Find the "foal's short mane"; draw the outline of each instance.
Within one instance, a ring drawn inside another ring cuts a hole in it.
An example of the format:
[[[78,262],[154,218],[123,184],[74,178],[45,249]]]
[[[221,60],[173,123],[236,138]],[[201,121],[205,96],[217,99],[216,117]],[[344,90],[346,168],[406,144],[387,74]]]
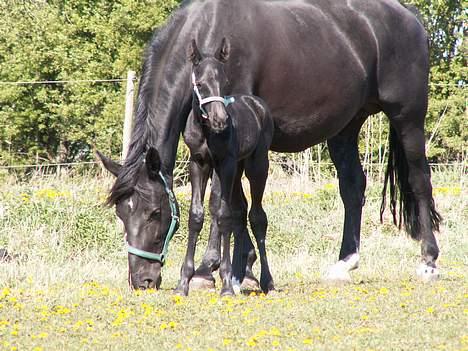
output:
[[[163,53],[170,34],[174,32],[173,28],[181,23],[185,18],[183,11],[175,11],[166,24],[161,28],[155,31],[149,45],[146,47],[138,91],[138,97],[136,105],[134,123],[128,154],[107,199],[108,205],[114,205],[123,199],[128,198],[135,190],[139,172],[143,164],[143,156],[149,147],[156,144],[155,124],[153,120],[155,115],[153,103],[154,81],[160,77],[156,77],[160,63],[159,58],[163,56]],[[179,7],[183,7],[187,4],[185,2]]]

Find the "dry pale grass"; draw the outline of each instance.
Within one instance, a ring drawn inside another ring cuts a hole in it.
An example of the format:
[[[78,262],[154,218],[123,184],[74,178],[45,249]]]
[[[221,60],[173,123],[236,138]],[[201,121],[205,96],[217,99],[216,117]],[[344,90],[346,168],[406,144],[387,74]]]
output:
[[[101,349],[127,350],[154,347],[164,350],[256,350],[400,350],[415,349],[467,350],[468,346],[467,273],[468,253],[466,190],[458,180],[437,174],[434,178],[436,203],[445,220],[438,238],[441,250],[439,264],[442,271],[441,280],[432,284],[424,284],[414,279],[414,271],[418,262],[419,246],[391,225],[388,217],[382,226],[378,218],[381,184],[371,184],[367,192],[362,231],[361,266],[352,275],[353,282],[345,286],[325,286],[320,281],[321,271],[335,261],[339,250],[343,211],[334,179],[318,184],[278,177],[270,181],[264,202],[270,223],[268,237],[269,258],[278,291],[267,296],[257,293],[221,299],[217,293],[192,292],[188,298],[175,297],[171,291],[176,284],[184,251],[189,190],[184,187],[176,190],[184,214],[181,228],[171,247],[169,262],[164,269],[162,291],[138,293],[129,291],[126,282],[126,257],[120,232],[112,210],[101,207],[111,180],[106,178],[38,179],[28,183],[9,182],[0,189],[0,247],[6,247],[14,258],[0,264],[0,349],[10,350]],[[204,225],[198,257],[202,254],[208,225]]]

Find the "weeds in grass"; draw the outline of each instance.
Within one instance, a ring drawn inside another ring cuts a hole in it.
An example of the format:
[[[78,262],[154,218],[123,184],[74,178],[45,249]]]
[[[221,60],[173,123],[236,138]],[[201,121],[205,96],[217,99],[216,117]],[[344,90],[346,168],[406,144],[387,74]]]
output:
[[[414,269],[418,261],[419,245],[391,226],[388,218],[383,226],[379,224],[380,184],[370,185],[364,210],[362,233],[361,267],[353,273],[353,284],[331,288],[320,283],[320,271],[336,260],[341,240],[343,210],[335,181],[318,184],[301,184],[293,189],[270,182],[264,205],[269,219],[267,245],[271,267],[278,291],[268,295],[256,292],[231,298],[220,298],[218,293],[194,291],[186,298],[173,295],[185,249],[189,195],[185,189],[175,189],[182,209],[182,225],[171,247],[169,259],[164,267],[162,291],[131,292],[126,285],[127,259],[119,226],[113,211],[102,205],[111,180],[99,179],[40,180],[36,182],[6,184],[0,190],[0,246],[8,249],[14,259],[0,264],[0,349],[10,350],[99,349],[140,349],[151,345],[163,350],[370,350],[419,349],[462,350],[468,348],[467,321],[467,227],[466,192],[460,183],[445,183],[439,174],[434,189],[437,205],[445,220],[438,238],[441,249],[440,265],[443,279],[433,284],[423,284],[414,280]],[[202,254],[209,226],[204,226],[197,259]]]

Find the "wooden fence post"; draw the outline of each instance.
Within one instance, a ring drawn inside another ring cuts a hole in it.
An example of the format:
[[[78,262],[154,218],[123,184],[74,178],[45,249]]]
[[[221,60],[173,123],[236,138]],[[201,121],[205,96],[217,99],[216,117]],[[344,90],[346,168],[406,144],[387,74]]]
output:
[[[128,71],[127,78],[126,95],[125,112],[125,116],[123,133],[122,160],[123,161],[126,159],[130,142],[131,135],[133,127],[133,120],[134,98],[134,83],[136,75],[136,72],[132,71]]]

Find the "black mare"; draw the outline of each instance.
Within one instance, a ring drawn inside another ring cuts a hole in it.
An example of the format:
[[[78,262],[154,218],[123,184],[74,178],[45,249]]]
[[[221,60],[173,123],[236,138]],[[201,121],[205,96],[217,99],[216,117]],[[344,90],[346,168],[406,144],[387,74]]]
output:
[[[440,252],[433,232],[439,228],[440,218],[433,203],[430,173],[425,154],[424,122],[427,109],[429,60],[427,34],[417,16],[396,0],[290,0],[203,0],[184,1],[152,39],[147,49],[142,70],[136,107],[135,125],[128,156],[121,168],[108,158],[104,163],[118,176],[108,199],[120,208],[122,221],[135,230],[134,245],[143,245],[143,249],[159,253],[170,221],[167,209],[153,215],[167,200],[160,181],[153,173],[158,167],[172,189],[173,172],[180,133],[184,130],[192,104],[191,64],[187,59],[187,47],[194,38],[202,55],[214,55],[223,37],[229,38],[232,48],[231,59],[223,66],[230,83],[227,94],[253,94],[266,101],[274,121],[274,133],[271,150],[283,152],[298,152],[327,139],[330,154],[338,173],[341,195],[345,209],[343,237],[338,263],[332,267],[327,275],[328,279],[349,279],[348,271],[358,266],[362,209],[366,182],[359,158],[357,139],[361,126],[369,115],[382,111],[387,115],[391,128],[388,167],[384,190],[390,188],[391,211],[396,222],[399,208],[406,229],[412,238],[421,241],[422,263],[417,272],[424,280],[437,277],[436,261]],[[136,287],[154,286],[160,279],[160,263],[134,257],[129,254],[129,267],[132,285]],[[194,278],[210,280],[212,272],[220,263],[216,236],[217,211],[212,211],[213,222],[208,249]],[[249,236],[245,236],[247,245],[234,248],[233,276],[244,270],[236,268],[236,257],[244,257],[253,251]],[[203,224],[203,215],[193,210],[190,214],[190,232]],[[151,147],[158,151],[159,159],[152,150],[152,165],[143,162]],[[150,231],[134,223],[151,223],[158,230]],[[211,197],[219,196],[221,190],[215,184]],[[241,200],[242,218],[246,217],[246,202]],[[232,226],[246,226],[240,220]]]
[[[267,227],[267,217],[262,207],[262,200],[268,174],[269,163],[268,154],[273,135],[273,121],[267,106],[261,99],[251,95],[237,95],[226,96],[229,85],[224,69],[224,64],[229,61],[230,49],[229,41],[224,38],[215,56],[202,57],[194,40],[190,45],[189,56],[193,66],[192,81],[194,92],[192,111],[188,118],[184,133],[184,139],[191,151],[190,176],[192,187],[191,213],[203,214],[204,194],[208,177],[212,172],[212,182],[218,184],[221,191],[211,201],[211,211],[216,212],[217,224],[217,231],[223,250],[220,271],[222,282],[221,295],[234,294],[232,283],[232,271],[230,253],[230,236],[233,230],[233,224],[238,224],[245,219],[239,208],[242,184],[241,179],[244,172],[249,181],[252,203],[249,213],[249,221],[259,249],[261,265],[260,287],[266,292],[274,289],[272,277],[268,266],[265,243]],[[181,271],[181,278],[176,291],[184,295],[188,294],[190,280],[194,274],[194,256],[197,239],[202,226],[190,223],[187,252]],[[242,241],[243,234],[236,228],[237,241]]]

